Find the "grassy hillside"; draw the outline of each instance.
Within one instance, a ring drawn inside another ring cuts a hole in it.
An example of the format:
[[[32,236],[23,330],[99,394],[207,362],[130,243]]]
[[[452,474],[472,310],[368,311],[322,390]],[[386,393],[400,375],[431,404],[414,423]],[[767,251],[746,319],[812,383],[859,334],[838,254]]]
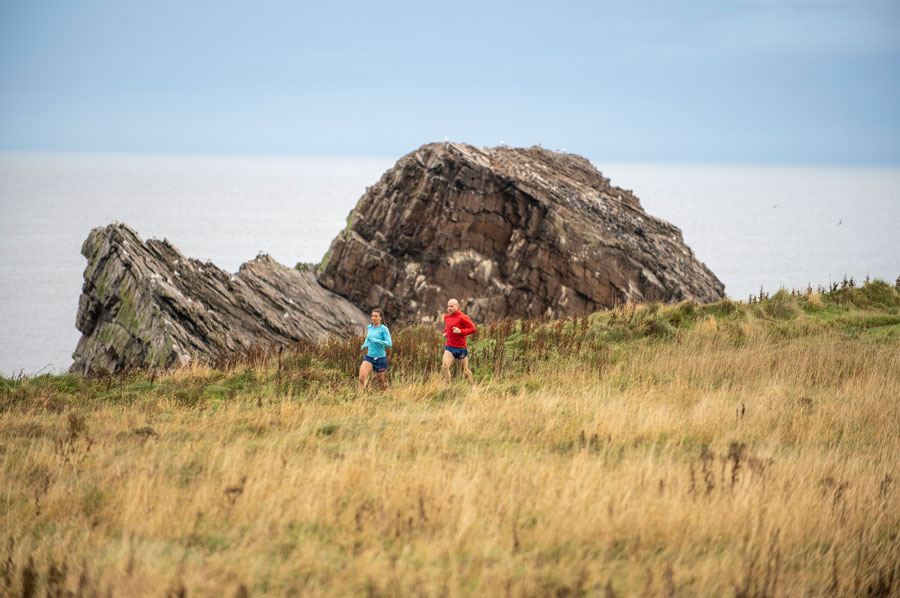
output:
[[[746,303],[629,306],[568,321],[506,321],[483,326],[471,343],[476,385],[469,389],[458,376],[449,388],[438,380],[442,338],[436,328],[393,329],[392,388],[359,397],[354,388],[361,338],[228,356],[212,366],[87,379],[69,375],[0,380],[0,594],[40,596],[206,596],[892,596],[900,589],[900,292],[880,281],[823,292],[784,293]]]

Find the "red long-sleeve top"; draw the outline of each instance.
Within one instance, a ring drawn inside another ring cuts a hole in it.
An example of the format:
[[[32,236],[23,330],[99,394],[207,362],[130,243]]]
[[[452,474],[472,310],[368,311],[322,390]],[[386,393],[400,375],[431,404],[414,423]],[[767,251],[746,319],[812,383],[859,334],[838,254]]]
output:
[[[446,346],[458,348],[466,348],[466,336],[475,333],[476,329],[470,318],[460,311],[458,311],[453,314],[444,314],[445,326],[444,333],[446,333]],[[453,326],[461,329],[459,334],[452,331]]]

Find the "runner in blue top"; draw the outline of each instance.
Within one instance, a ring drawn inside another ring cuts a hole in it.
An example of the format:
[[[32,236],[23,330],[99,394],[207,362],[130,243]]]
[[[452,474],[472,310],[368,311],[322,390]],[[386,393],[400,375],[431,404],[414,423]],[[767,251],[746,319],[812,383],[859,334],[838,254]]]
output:
[[[372,324],[368,325],[366,331],[366,340],[360,349],[368,349],[359,370],[359,390],[366,390],[367,379],[372,370],[376,372],[378,380],[385,390],[388,386],[385,374],[389,368],[386,356],[386,347],[392,346],[392,340],[387,326],[383,322],[384,317],[382,309],[373,309],[371,315]]]

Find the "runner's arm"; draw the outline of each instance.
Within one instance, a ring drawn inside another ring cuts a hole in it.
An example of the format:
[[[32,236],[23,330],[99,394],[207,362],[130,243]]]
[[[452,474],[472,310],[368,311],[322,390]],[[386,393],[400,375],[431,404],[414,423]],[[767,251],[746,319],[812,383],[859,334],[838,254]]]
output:
[[[460,335],[466,336],[475,333],[476,329],[470,318],[467,316],[463,316],[461,319],[464,326],[460,326]]]
[[[385,347],[392,347],[392,342],[391,337],[389,332],[386,328],[382,333],[383,338],[379,339],[373,338],[369,340],[372,342],[381,345]]]

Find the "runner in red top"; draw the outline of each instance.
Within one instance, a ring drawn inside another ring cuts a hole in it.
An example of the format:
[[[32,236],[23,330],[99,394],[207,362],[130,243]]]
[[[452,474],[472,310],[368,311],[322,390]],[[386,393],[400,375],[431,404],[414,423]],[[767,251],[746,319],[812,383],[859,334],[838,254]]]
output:
[[[454,361],[460,362],[463,368],[463,372],[470,385],[474,384],[473,376],[468,367],[468,354],[466,342],[466,336],[477,331],[470,318],[460,311],[457,299],[448,299],[447,312],[444,316],[445,326],[443,334],[446,338],[446,342],[442,362],[442,375],[447,383],[451,383],[450,367]]]

